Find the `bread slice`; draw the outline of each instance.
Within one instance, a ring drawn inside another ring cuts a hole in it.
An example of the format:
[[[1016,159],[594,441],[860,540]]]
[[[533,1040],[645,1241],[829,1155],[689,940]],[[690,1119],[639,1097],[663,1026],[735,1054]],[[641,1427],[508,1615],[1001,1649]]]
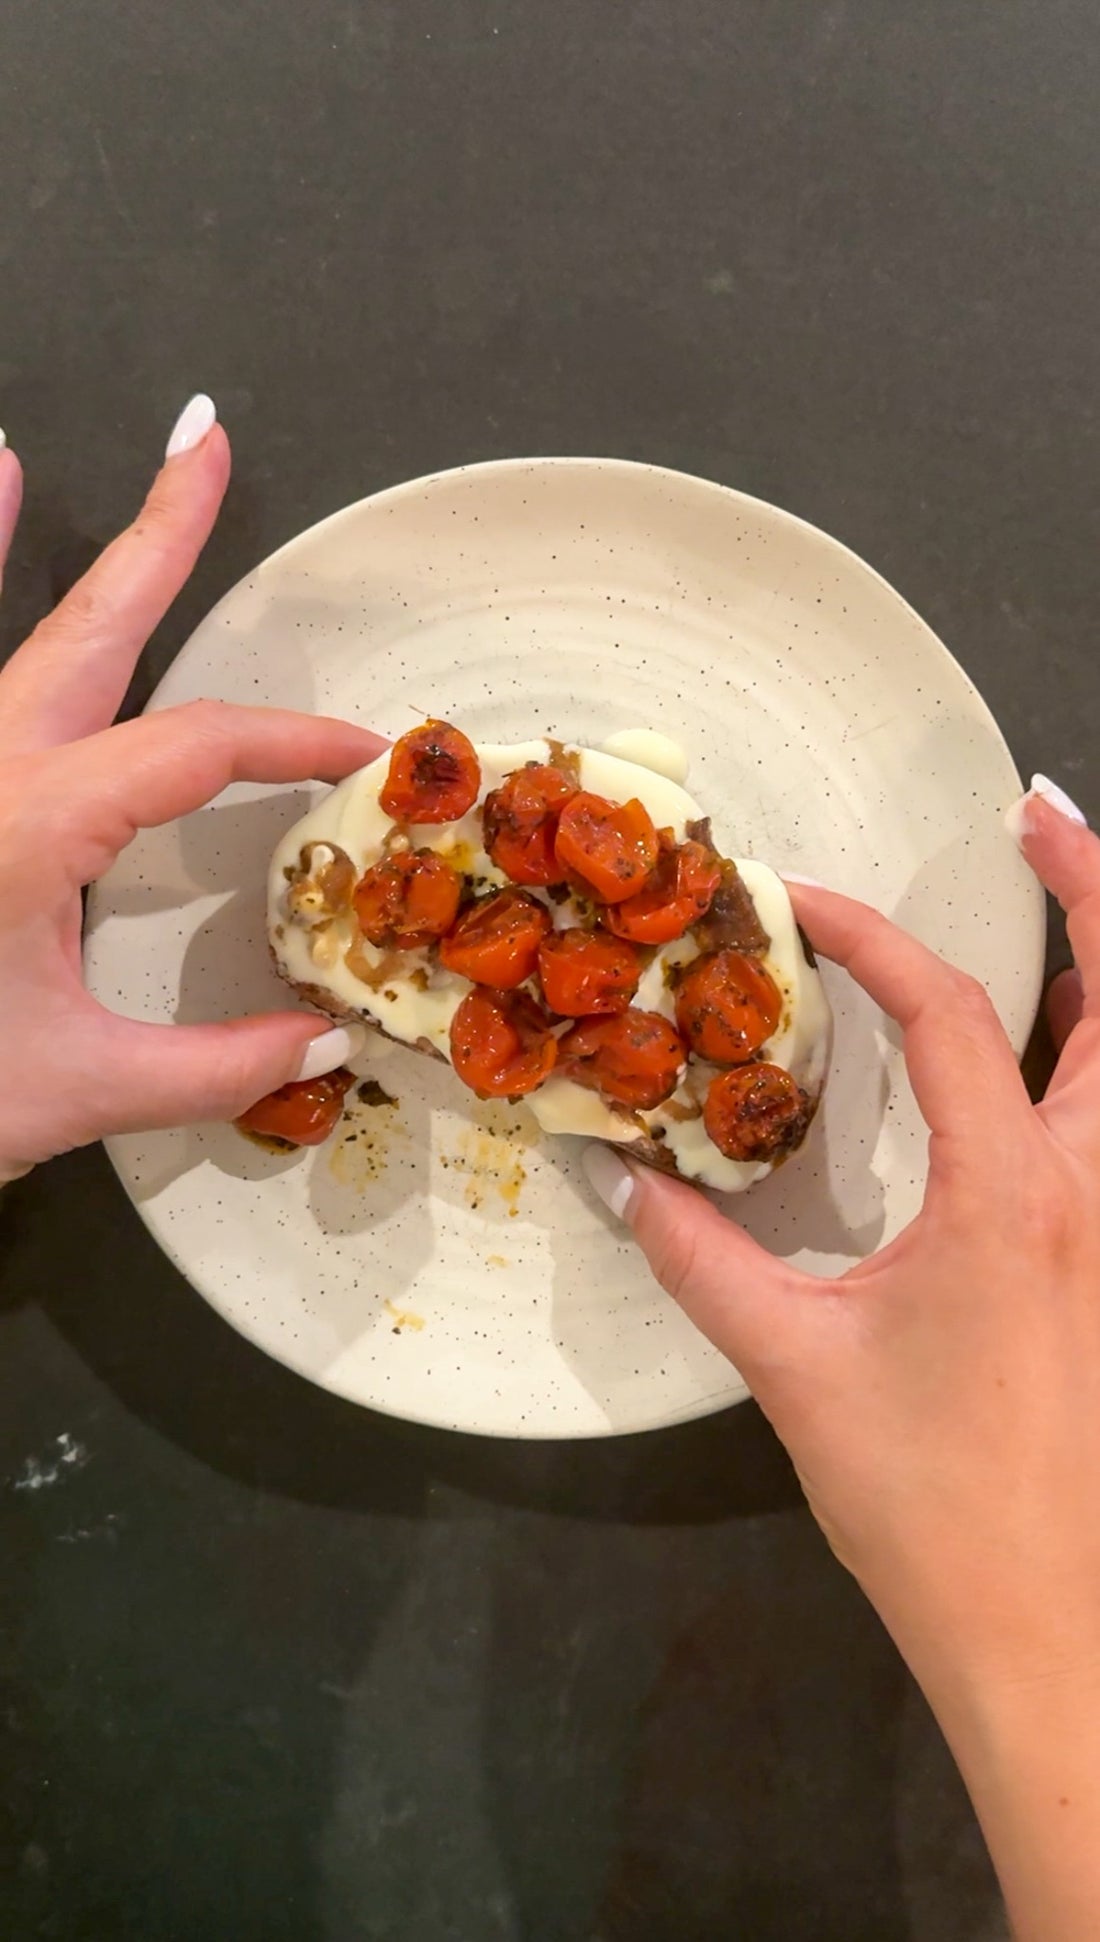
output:
[[[399,829],[380,806],[391,762],[388,754],[340,784],[285,834],[271,861],[267,930],[275,968],[303,1000],[340,1022],[359,1021],[397,1042],[451,1063],[450,1028],[456,1009],[472,986],[442,966],[432,949],[400,951],[373,946],[361,935],[350,893],[360,876],[396,845],[431,851],[460,873],[469,892],[479,896],[509,883],[486,849],[482,813],[485,797],[530,762],[563,767],[581,788],[617,803],[640,800],[657,827],[719,847],[722,837],[673,775],[610,752],[540,740],[514,745],[476,747],[481,783],[475,804],[455,821]],[[721,882],[706,914],[684,937],[650,951],[633,1006],[673,1019],[675,978],[698,955],[728,948],[753,958],[773,979],[783,1001],[779,1024],[758,1057],[792,1074],[805,1107],[782,1141],[761,1158],[731,1159],[708,1138],[701,1109],[716,1069],[691,1056],[672,1095],[650,1111],[629,1110],[555,1072],[524,1101],[546,1131],[615,1142],[635,1158],[700,1185],[737,1192],[774,1170],[802,1140],[821,1098],[831,1051],[831,1014],[812,955],[799,932],[784,885],[770,868],[752,859],[723,861]],[[557,931],[585,918],[583,902],[571,891],[529,893],[545,903]],[[651,734],[640,740],[648,763],[658,759],[667,746]]]

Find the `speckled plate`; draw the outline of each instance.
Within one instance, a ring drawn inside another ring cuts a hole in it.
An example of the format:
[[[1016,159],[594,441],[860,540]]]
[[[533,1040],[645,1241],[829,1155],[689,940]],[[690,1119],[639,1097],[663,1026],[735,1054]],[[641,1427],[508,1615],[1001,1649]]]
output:
[[[351,507],[294,540],[237,587],[196,631],[153,699],[157,709],[206,695],[349,715],[395,736],[426,711],[458,721],[476,742],[547,734],[594,744],[623,726],[660,726],[691,752],[691,790],[712,813],[724,848],[822,879],[876,903],[987,985],[1016,1048],[1024,1046],[1040,988],[1042,897],[1000,823],[1020,784],[1002,737],[971,683],[930,630],[882,579],[833,539],[764,503],[689,477],[620,461],[536,460],[488,464],[409,483]],[[158,1241],[203,1295],[244,1335],[307,1377],[362,1404],[427,1422],[495,1435],[595,1436],[663,1425],[719,1409],[745,1395],[737,1374],[691,1330],[587,1188],[572,1144],[540,1138],[524,1109],[478,1105],[445,1068],[381,1044],[361,1064],[394,1103],[358,1104],[334,1145],[288,1158],[269,1157],[223,1126],[117,1139],[109,1149],[123,1182]],[[267,856],[307,794],[239,788],[183,824],[142,834],[95,894],[87,952],[89,982],[100,997],[141,1018],[194,1020],[286,1000],[267,964],[263,912]],[[867,1254],[911,1219],[922,1195],[926,1142],[894,1036],[863,996],[827,972],[838,1025],[834,1078],[809,1143],[789,1165],[735,1204],[736,1215],[765,1245],[827,1274]]]

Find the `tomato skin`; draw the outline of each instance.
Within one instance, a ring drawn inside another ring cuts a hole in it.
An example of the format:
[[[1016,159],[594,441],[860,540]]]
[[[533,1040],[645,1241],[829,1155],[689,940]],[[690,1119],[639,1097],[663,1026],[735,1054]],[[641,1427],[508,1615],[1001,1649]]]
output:
[[[639,944],[655,946],[678,940],[705,914],[718,887],[721,873],[718,859],[700,843],[690,839],[677,846],[662,831],[660,856],[651,877],[639,893],[608,909],[605,922],[616,935]]]
[[[439,955],[442,965],[474,982],[503,990],[516,988],[535,973],[540,942],[549,930],[552,919],[543,905],[520,890],[508,889],[478,901],[461,914],[453,930],[440,941]]]
[[[810,1105],[807,1096],[788,1072],[768,1062],[754,1062],[720,1074],[710,1084],[704,1108],[704,1124],[708,1137],[724,1156],[737,1161],[763,1161],[793,1150],[803,1138],[810,1119]]]
[[[429,850],[394,852],[366,871],[354,890],[353,901],[360,929],[369,942],[381,948],[414,949],[440,937],[450,930],[458,913],[462,884],[456,872],[442,859]]]
[[[557,1060],[557,1044],[544,1013],[529,995],[522,992],[499,992],[477,985],[465,997],[455,1012],[450,1031],[451,1059],[457,1075],[479,1098],[516,1098],[537,1089],[549,1075]]]
[[[660,1014],[632,1008],[615,1017],[588,1020],[573,1028],[559,1044],[559,1069],[564,1077],[601,1093],[606,1099],[634,1110],[650,1110],[669,1097],[677,1087],[688,1054],[673,1026]]]
[[[687,966],[676,989],[676,1016],[679,1029],[699,1058],[718,1065],[735,1065],[750,1059],[777,1029],[782,1009],[781,994],[770,976],[756,961],[732,950],[721,950],[698,957]]]
[[[577,791],[577,786],[553,766],[533,763],[507,776],[500,788],[489,793],[483,808],[484,841],[487,854],[516,884],[545,887],[563,882],[564,873],[555,856],[555,842],[561,810]]]
[[[657,831],[644,805],[635,798],[620,806],[590,792],[579,791],[562,810],[554,851],[564,876],[579,879],[598,899],[609,904],[621,902],[641,891],[659,856]]]
[[[578,1017],[620,1012],[628,1006],[637,989],[642,966],[631,946],[601,930],[588,931],[575,927],[546,936],[538,950],[539,978],[547,1005],[557,1016]]]
[[[378,799],[385,814],[402,823],[435,824],[457,820],[475,804],[480,786],[480,768],[475,750],[466,736],[449,724],[433,719],[405,734],[393,747],[386,782]]]
[[[233,1122],[240,1131],[297,1145],[319,1145],[328,1138],[341,1117],[344,1095],[354,1083],[354,1075],[343,1067],[316,1079],[289,1083],[258,1100]]]

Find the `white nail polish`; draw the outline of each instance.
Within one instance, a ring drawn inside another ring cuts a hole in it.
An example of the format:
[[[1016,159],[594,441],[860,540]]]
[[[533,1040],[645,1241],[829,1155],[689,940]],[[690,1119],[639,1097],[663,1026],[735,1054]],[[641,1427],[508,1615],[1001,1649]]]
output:
[[[1054,809],[1078,825],[1085,826],[1087,821],[1085,816],[1064,790],[1046,776],[1038,773],[1031,778],[1031,793],[1041,797]]]
[[[1024,837],[1028,832],[1027,811],[1031,795],[1025,794],[1012,803],[1006,811],[1003,819],[1005,831],[1020,848]]]
[[[182,411],[172,431],[166,449],[165,458],[171,459],[197,446],[207,435],[216,421],[217,414],[215,405],[208,395],[200,393],[192,397]]]
[[[1078,826],[1085,826],[1087,819],[1069,797],[1058,785],[1042,774],[1032,776],[1029,791],[1011,805],[1004,815],[1004,827],[1019,847],[1025,836],[1031,833],[1032,825],[1029,809],[1035,798],[1042,798],[1052,808]]]
[[[613,1215],[620,1220],[625,1220],[630,1203],[636,1191],[636,1181],[633,1173],[623,1160],[609,1147],[594,1143],[586,1148],[582,1157],[582,1165],[591,1186]]]
[[[299,1082],[318,1078],[357,1057],[364,1049],[367,1035],[364,1026],[354,1024],[347,1027],[340,1027],[327,1031],[310,1041],[306,1048],[296,1078]]]

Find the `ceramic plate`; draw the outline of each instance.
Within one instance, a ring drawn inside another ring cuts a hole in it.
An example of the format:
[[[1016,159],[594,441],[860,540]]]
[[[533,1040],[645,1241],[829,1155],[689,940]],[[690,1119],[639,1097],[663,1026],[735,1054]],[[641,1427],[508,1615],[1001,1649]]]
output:
[[[870,899],[986,985],[1018,1051],[1033,1019],[1042,967],[1043,899],[1000,821],[1020,784],[1004,742],[976,691],[934,634],[884,581],[836,541],[771,506],[688,476],[619,461],[537,460],[487,464],[416,481],[352,506],[294,540],[236,588],[195,632],[150,704],[158,709],[205,695],[353,716],[394,737],[427,712],[456,720],[476,742],[548,735],[595,745],[624,726],[659,726],[690,752],[690,781],[727,853],[755,855]],[[112,1161],[152,1233],[197,1289],[243,1334],[306,1377],[364,1405],[435,1424],[505,1436],[592,1436],[670,1424],[739,1401],[745,1386],[662,1294],[627,1238],[589,1192],[574,1144],[539,1137],[523,1108],[478,1104],[443,1067],[381,1043],[361,1063],[394,1103],[359,1105],[331,1146],[277,1159],[221,1126],[113,1140]],[[140,1018],[196,1020],[286,1001],[266,959],[263,907],[268,854],[309,793],[238,788],[180,825],[143,833],[95,894],[87,953],[89,982],[100,998]],[[838,1025],[833,1081],[810,1141],[789,1165],[735,1204],[737,1217],[768,1247],[829,1275],[870,1252],[911,1219],[921,1199],[927,1144],[892,1030],[842,975],[826,971]]]

